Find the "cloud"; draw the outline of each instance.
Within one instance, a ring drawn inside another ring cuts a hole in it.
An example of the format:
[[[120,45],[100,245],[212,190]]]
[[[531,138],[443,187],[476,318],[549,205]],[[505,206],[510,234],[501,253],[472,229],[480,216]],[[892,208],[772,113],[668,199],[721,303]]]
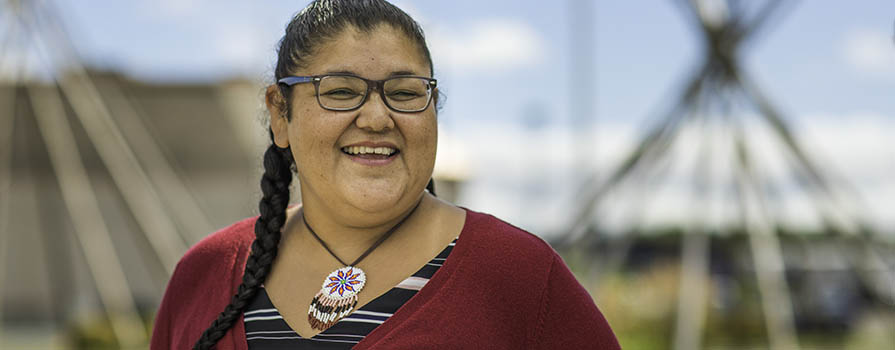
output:
[[[432,16],[416,6],[417,2],[410,0],[397,0],[392,2],[420,23],[426,34],[428,44],[437,70],[446,70],[459,74],[504,73],[533,66],[541,62],[545,51],[545,41],[541,33],[531,25],[522,20],[510,18],[491,17],[459,22],[441,20],[441,16]]]
[[[244,21],[232,21],[224,26],[218,26],[216,35],[209,39],[212,54],[219,60],[219,64],[232,70],[241,72],[250,76],[262,73],[268,68],[270,56],[273,51],[273,41],[276,36],[264,36],[258,25]]]
[[[141,24],[143,29],[149,28],[152,32],[140,33],[146,37],[140,40],[143,45],[138,49],[123,52],[129,65],[125,68],[129,74],[146,80],[216,79],[238,76],[258,78],[268,75],[275,56],[275,44],[282,34],[289,16],[281,11],[255,11],[249,3],[224,2],[210,7],[207,0],[192,2],[164,0],[149,4],[140,2],[137,6],[138,17],[133,21]],[[119,38],[122,43],[132,38]]]
[[[844,59],[850,66],[859,72],[876,76],[882,75],[891,78],[895,78],[895,44],[893,44],[892,38],[883,32],[862,29],[850,32],[846,37],[842,44],[841,48]]]
[[[492,18],[475,21],[467,25],[459,26],[435,26],[429,36],[429,43],[437,66],[444,67],[454,71],[467,73],[494,72],[506,72],[530,66],[540,62],[544,48],[543,40],[540,34],[528,24],[519,20]]]
[[[470,178],[462,191],[461,202],[465,206],[492,212],[522,226],[541,233],[557,232],[562,229],[581,203],[579,183],[582,166],[574,141],[580,138],[565,127],[555,126],[534,130],[504,123],[482,122],[467,130],[455,130],[453,142],[475,151],[467,154]],[[805,116],[790,123],[794,135],[808,156],[830,177],[841,202],[843,217],[857,212],[895,239],[895,218],[888,213],[895,204],[895,154],[890,135],[895,134],[895,117],[872,113],[855,113],[835,116]],[[710,204],[695,196],[692,175],[700,143],[699,128],[684,129],[675,146],[669,153],[674,161],[668,168],[660,167],[660,181],[646,191],[639,205],[630,191],[611,194],[612,209],[607,211],[609,226],[626,224],[623,213],[633,213],[648,226],[689,222],[698,216],[712,223],[732,223],[739,215],[733,194],[715,191],[721,204],[704,213],[693,209]],[[746,120],[744,124],[752,153],[764,179],[777,187],[772,200],[778,220],[790,226],[810,228],[819,224],[815,199],[796,186],[785,163],[779,143],[765,124]],[[605,123],[587,132],[595,138],[592,165],[604,177],[629,153],[643,131],[630,124],[613,124]],[[719,146],[727,135],[717,132],[711,176],[717,181],[725,178],[732,182],[731,161],[728,150]],[[439,157],[451,152],[451,148],[439,149]]]

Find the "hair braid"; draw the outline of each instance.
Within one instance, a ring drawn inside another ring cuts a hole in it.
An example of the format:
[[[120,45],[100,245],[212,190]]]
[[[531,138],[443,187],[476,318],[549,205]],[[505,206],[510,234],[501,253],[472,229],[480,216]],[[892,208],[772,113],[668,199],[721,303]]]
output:
[[[256,237],[251,246],[251,253],[247,259],[243,280],[236,293],[220,315],[201,336],[195,345],[193,349],[212,349],[217,342],[232,326],[257,292],[259,287],[265,280],[277,255],[279,242],[281,237],[281,230],[286,220],[286,210],[289,202],[290,186],[292,179],[291,168],[293,161],[289,148],[283,149],[271,144],[267,149],[264,155],[264,173],[261,180],[261,185],[263,196],[259,204],[260,215],[255,224],[254,228]]]
[[[431,177],[426,187],[426,190],[433,196],[437,196],[435,192],[435,186],[434,179],[431,179]]]

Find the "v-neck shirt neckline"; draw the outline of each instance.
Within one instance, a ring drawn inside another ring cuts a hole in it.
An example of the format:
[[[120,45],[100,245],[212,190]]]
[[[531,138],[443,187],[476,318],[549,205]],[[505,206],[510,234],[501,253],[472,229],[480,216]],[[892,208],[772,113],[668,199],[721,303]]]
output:
[[[249,349],[293,349],[304,345],[311,341],[315,344],[327,344],[331,347],[352,346],[358,343],[382,325],[427,286],[449,257],[458,239],[456,238],[414,273],[386,292],[375,298],[325,330],[310,337],[304,337],[300,335],[286,323],[279,311],[270,299],[263,286],[252,300],[244,313],[246,339]]]

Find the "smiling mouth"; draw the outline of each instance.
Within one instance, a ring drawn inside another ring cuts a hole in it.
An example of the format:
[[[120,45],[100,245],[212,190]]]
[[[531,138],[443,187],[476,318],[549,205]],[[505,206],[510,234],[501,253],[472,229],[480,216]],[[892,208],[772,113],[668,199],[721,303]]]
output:
[[[377,147],[355,146],[348,146],[340,148],[344,154],[365,159],[387,159],[400,153],[400,151],[394,148],[388,147]]]

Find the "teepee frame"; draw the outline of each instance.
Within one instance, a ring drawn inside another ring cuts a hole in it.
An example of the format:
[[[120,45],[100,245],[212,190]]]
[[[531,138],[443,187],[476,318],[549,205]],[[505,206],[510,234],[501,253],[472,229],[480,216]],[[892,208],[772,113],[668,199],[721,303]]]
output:
[[[148,133],[142,119],[117,86],[100,86],[90,76],[78,57],[56,8],[48,0],[3,0],[0,5],[8,29],[0,40],[1,53],[19,53],[18,57],[0,54],[0,65],[11,66],[13,87],[10,96],[0,96],[0,106],[12,106],[12,111],[0,111],[0,240],[0,300],[3,300],[7,254],[11,218],[9,214],[12,183],[13,126],[17,118],[34,118],[43,140],[77,241],[93,279],[93,284],[110,322],[115,337],[122,348],[139,348],[147,345],[146,325],[140,315],[108,226],[95,191],[75,138],[66,105],[70,106],[76,121],[80,123],[122,197],[165,272],[170,275],[188,243],[197,240],[199,235],[212,231],[212,225],[183,181],[164,155],[158,142]],[[42,71],[51,73],[53,84],[47,85],[28,79],[25,65],[39,63]],[[18,108],[19,94],[27,96],[32,114],[25,114],[25,108]],[[71,266],[50,266],[55,269],[69,270]],[[0,342],[4,339],[0,323]],[[0,302],[0,317],[3,306]],[[53,310],[64,313],[68,310]]]
[[[690,209],[705,214],[713,209],[708,198],[713,187],[719,187],[711,173],[712,162],[719,150],[713,146],[729,140],[728,157],[732,159],[729,191],[736,193],[740,225],[749,237],[770,349],[799,349],[789,290],[785,276],[785,266],[774,213],[770,210],[767,189],[770,185],[757,168],[755,152],[750,148],[743,121],[731,110],[750,106],[757,111],[758,120],[767,126],[780,143],[788,167],[795,175],[801,190],[809,194],[827,232],[862,237],[868,258],[863,269],[882,272],[874,276],[889,302],[895,305],[895,276],[872,242],[874,231],[863,216],[843,204],[843,199],[835,189],[847,186],[833,182],[802,149],[782,116],[740,66],[741,48],[758,36],[787,2],[770,0],[756,6],[756,2],[729,0],[706,1],[682,0],[677,2],[703,35],[705,45],[704,59],[688,80],[677,101],[657,124],[647,132],[630,155],[601,182],[594,178],[580,191],[585,195],[560,244],[566,246],[588,246],[598,239],[595,216],[599,210],[611,207],[610,195],[633,187],[632,201],[643,202],[648,197],[643,187],[658,180],[671,160],[670,151],[688,126],[699,130],[700,144],[690,178],[699,206]],[[681,277],[673,343],[675,349],[701,349],[705,321],[709,257],[709,235],[712,231],[705,218],[698,218],[686,225],[681,248]],[[624,237],[599,269],[604,271],[616,269],[627,252],[631,237]],[[635,210],[631,215],[643,215]]]

